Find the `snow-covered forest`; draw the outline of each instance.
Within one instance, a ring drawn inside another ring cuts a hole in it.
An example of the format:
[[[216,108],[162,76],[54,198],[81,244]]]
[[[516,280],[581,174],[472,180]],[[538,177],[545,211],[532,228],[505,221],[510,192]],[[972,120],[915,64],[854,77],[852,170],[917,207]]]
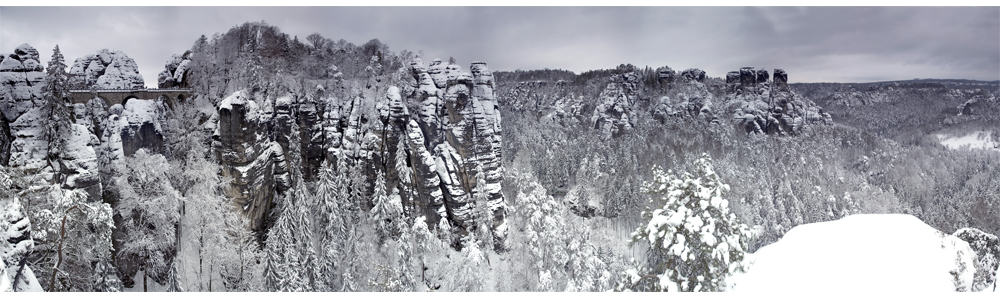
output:
[[[841,291],[995,291],[1000,255],[1000,115],[1000,81],[921,80],[874,83],[788,83],[795,73],[747,67],[723,74],[630,65],[578,73],[562,70],[492,71],[486,62],[437,59],[372,40],[359,45],[314,34],[299,38],[261,21],[198,37],[188,51],[168,57],[156,81],[160,93],[132,91],[148,84],[126,52],[105,49],[82,57],[63,57],[58,45],[34,45],[53,48],[51,57],[41,57],[33,45],[23,44],[0,59],[0,291],[727,291],[760,292],[802,291],[835,286]]]

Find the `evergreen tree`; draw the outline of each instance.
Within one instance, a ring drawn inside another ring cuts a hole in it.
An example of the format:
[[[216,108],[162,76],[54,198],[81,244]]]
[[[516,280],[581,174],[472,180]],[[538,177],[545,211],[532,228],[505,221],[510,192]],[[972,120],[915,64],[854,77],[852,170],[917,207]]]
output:
[[[344,243],[346,229],[342,214],[341,201],[345,196],[342,180],[337,177],[330,166],[327,164],[321,167],[317,187],[317,197],[321,204],[322,213],[326,218],[322,226],[321,245],[320,249],[321,257],[318,263],[325,288],[321,289],[327,291],[336,289],[333,282],[339,278],[338,267],[337,265],[341,254],[341,247]]]
[[[402,220],[402,206],[397,196],[395,200],[386,194],[384,175],[379,172],[375,181],[375,187],[373,197],[374,206],[371,211],[371,216],[376,223],[376,231],[379,238],[384,239],[390,237],[397,237],[399,233]]]
[[[283,233],[286,229],[285,222],[279,220],[268,232],[264,251],[265,253],[265,265],[263,278],[265,285],[266,291],[282,291],[284,284],[284,279],[287,269],[285,266],[285,255],[283,251],[288,240],[287,235]]]
[[[70,133],[72,119],[66,106],[69,102],[70,96],[66,66],[63,56],[57,45],[53,50],[52,58],[48,63],[45,80],[46,84],[43,88],[43,103],[41,112],[43,117],[43,128],[42,136],[48,145],[47,150],[47,158],[51,166],[58,167],[57,160],[59,155],[65,148],[67,139]],[[53,168],[58,172],[59,168]]]
[[[408,202],[414,202],[415,200],[412,194],[412,171],[407,162],[407,154],[405,149],[406,145],[406,134],[402,134],[398,143],[395,155],[395,169],[399,178],[397,187],[401,198],[407,198]],[[404,214],[412,214],[414,206],[411,204],[407,204],[404,207]]]
[[[740,266],[751,232],[728,208],[728,201],[722,198],[730,187],[722,182],[712,168],[710,158],[705,154],[695,162],[694,173],[685,173],[678,178],[670,172],[664,172],[658,167],[653,168],[653,181],[643,184],[643,191],[650,195],[650,204],[642,214],[645,224],[633,233],[630,245],[641,242],[648,243],[647,262],[648,266],[627,271],[618,290],[675,291],[719,291],[725,289],[725,278],[737,270],[743,270]]]

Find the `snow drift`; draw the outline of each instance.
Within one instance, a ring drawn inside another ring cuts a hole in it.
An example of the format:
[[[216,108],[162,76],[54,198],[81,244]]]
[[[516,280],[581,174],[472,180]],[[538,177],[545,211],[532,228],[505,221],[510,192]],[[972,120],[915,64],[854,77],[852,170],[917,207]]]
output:
[[[731,290],[746,292],[810,292],[814,291],[835,292],[917,292],[924,294],[939,292],[970,291],[973,282],[975,254],[967,243],[956,237],[940,232],[911,215],[894,214],[886,215],[865,214],[846,217],[840,220],[802,225],[792,229],[780,241],[762,248],[745,259],[748,268],[746,273],[733,276],[730,280]]]

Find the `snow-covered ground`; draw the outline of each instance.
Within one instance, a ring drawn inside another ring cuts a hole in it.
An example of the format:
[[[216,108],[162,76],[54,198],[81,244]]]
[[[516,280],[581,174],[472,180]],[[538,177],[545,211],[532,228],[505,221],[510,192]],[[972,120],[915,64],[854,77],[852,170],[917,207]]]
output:
[[[987,131],[976,131],[963,136],[950,136],[942,134],[937,134],[936,136],[940,143],[950,149],[959,149],[967,146],[971,149],[991,149],[1000,151],[1000,140],[993,140],[990,133]]]
[[[958,288],[971,288],[975,268],[973,262],[975,255],[967,243],[956,237],[942,233],[910,215],[894,214],[885,215],[865,214],[846,217],[840,220],[802,225],[792,229],[780,241],[762,248],[755,253],[746,257],[747,273],[738,273],[727,280],[731,291],[764,293],[773,292],[792,292],[811,293],[815,292],[914,293],[922,294],[953,292]]]

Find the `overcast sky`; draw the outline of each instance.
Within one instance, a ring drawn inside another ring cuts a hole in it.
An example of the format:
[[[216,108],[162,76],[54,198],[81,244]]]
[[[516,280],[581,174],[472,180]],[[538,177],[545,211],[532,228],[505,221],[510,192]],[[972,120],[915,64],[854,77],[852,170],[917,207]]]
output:
[[[104,48],[123,51],[136,61],[148,87],[153,86],[169,55],[184,53],[202,33],[210,37],[247,21],[264,21],[301,40],[314,31],[334,40],[343,39],[358,45],[376,37],[393,50],[423,51],[425,59],[455,57],[465,68],[472,61],[487,61],[493,70],[557,68],[580,72],[593,69],[612,68],[623,63],[654,67],[666,65],[675,69],[700,68],[716,78],[744,66],[786,69],[792,82],[864,82],[921,78],[1000,80],[1000,7],[657,7],[269,7],[0,7],[0,53],[11,53],[19,44],[28,43],[40,51],[43,66],[50,58],[52,48],[58,43],[69,65],[77,58]]]

